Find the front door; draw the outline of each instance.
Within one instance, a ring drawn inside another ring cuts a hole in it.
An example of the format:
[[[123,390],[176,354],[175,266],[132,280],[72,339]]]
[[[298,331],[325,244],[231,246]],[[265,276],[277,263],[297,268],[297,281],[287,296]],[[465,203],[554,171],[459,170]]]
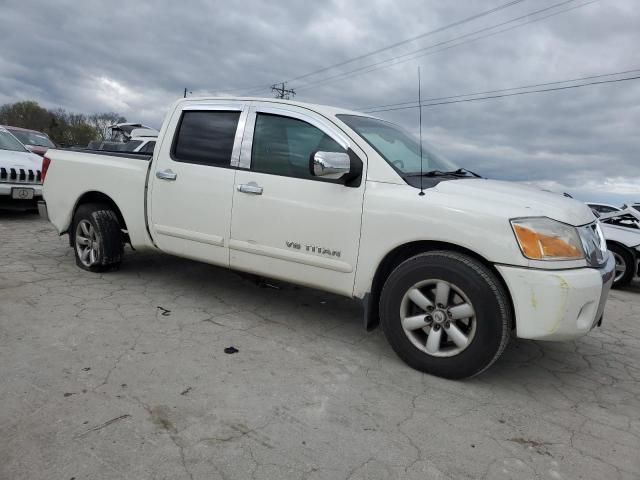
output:
[[[364,179],[350,187],[338,182],[312,176],[309,171],[309,158],[314,151],[346,152],[350,146],[362,161],[366,160],[364,154],[334,125],[326,119],[301,107],[283,106],[256,103],[250,109],[241,152],[240,168],[237,172],[234,192],[230,247],[230,263],[232,268],[283,279],[348,295],[352,293],[359,244],[364,186]]]
[[[238,162],[244,122],[247,113],[242,102],[234,102],[191,105],[187,102],[174,113],[166,131],[175,133],[173,139],[167,138],[156,147],[157,153],[154,169],[151,173],[148,205],[151,231],[158,247],[166,252],[215,264],[228,266],[228,245],[235,171]]]

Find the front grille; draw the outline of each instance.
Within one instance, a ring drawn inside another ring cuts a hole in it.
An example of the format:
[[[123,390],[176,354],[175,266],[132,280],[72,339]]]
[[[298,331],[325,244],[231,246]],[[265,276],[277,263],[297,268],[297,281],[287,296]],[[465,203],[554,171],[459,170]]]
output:
[[[32,184],[41,184],[41,171],[37,170],[20,168],[8,168],[2,167],[0,170],[0,183],[9,183]]]

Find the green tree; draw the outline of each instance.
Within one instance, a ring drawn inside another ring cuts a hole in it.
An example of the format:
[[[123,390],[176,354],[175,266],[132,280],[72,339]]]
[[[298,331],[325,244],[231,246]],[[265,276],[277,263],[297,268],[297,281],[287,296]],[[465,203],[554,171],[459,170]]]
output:
[[[11,104],[7,104],[0,107],[0,123],[13,126],[32,129],[41,131],[48,127],[52,116],[50,112],[42,107],[36,101],[24,101]]]
[[[107,139],[109,135],[108,126],[117,123],[126,122],[126,118],[115,112],[110,112],[88,115],[68,112],[62,108],[54,109],[46,109],[42,107],[35,101],[23,101],[0,106],[0,124],[32,129],[46,133],[55,143],[64,146],[86,146],[90,141]]]

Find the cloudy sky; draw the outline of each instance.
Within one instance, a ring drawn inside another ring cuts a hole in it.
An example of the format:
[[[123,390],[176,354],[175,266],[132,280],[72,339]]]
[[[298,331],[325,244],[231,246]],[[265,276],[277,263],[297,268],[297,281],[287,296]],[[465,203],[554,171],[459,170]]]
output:
[[[298,90],[297,100],[356,108],[415,101],[418,65],[421,69],[423,98],[438,98],[640,69],[640,2],[636,0],[450,0],[218,1],[211,0],[110,2],[103,0],[0,0],[0,104],[33,98],[44,105],[80,112],[117,111],[132,121],[142,121],[159,127],[167,107],[187,88],[195,95],[246,94],[270,96],[269,85],[282,80]],[[426,138],[457,163],[489,177],[531,182],[587,200],[640,201],[640,79],[551,92],[427,107],[423,109]],[[417,109],[404,109],[376,114],[417,131]],[[354,58],[359,60],[295,80],[299,77]],[[608,80],[640,75],[640,71],[595,79]],[[513,4],[469,21],[461,21],[508,3]],[[362,56],[414,37],[418,38],[370,56]]]

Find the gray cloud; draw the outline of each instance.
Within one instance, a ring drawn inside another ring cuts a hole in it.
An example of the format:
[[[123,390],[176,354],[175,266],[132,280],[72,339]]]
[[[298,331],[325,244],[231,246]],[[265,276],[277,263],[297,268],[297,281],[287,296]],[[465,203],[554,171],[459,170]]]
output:
[[[34,98],[45,105],[87,112],[115,109],[130,118],[159,126],[167,107],[187,87],[196,94],[238,94],[255,85],[266,85],[256,94],[269,96],[268,84],[292,78],[445,25],[504,2],[421,0],[328,1],[232,2],[193,1],[189,2],[139,1],[123,4],[93,0],[76,1],[0,0],[0,103]],[[615,201],[640,200],[640,162],[637,155],[640,150],[640,80],[557,92],[424,108],[427,138],[457,163],[492,177],[533,182],[582,197]],[[304,88],[305,83],[420,48],[548,6],[560,0],[529,0],[482,19],[323,74],[291,83],[300,89],[298,100],[349,107],[377,105],[415,100],[417,64],[422,66],[424,97],[437,97],[640,68],[640,11],[635,0],[605,0],[494,36],[362,75]],[[408,110],[378,114],[416,131],[417,110]]]

